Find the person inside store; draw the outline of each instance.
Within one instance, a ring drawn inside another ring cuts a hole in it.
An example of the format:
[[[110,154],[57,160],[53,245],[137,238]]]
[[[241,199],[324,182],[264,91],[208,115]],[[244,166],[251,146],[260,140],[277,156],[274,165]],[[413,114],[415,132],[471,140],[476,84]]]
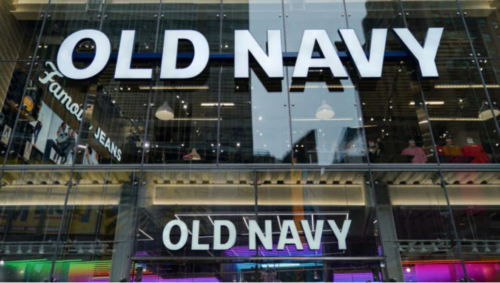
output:
[[[415,140],[411,139],[409,141],[409,146],[402,151],[401,155],[404,155],[413,156],[412,163],[426,163],[427,161],[427,157],[424,149],[420,147],[416,146]]]

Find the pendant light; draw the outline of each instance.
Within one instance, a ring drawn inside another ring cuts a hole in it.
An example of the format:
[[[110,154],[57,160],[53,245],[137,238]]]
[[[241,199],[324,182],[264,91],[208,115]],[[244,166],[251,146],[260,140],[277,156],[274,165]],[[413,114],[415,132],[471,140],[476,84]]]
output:
[[[173,110],[169,106],[167,101],[165,101],[163,105],[158,108],[155,114],[156,118],[157,118],[160,120],[166,121],[171,120],[174,118],[174,114]]]
[[[324,120],[332,118],[335,114],[332,107],[327,104],[326,101],[323,100],[321,105],[318,108],[316,114],[316,118],[321,119],[319,120]]]
[[[484,101],[483,100],[482,105],[479,111],[479,115],[478,117],[483,120],[488,120],[493,118],[494,117],[490,108],[488,105],[488,102]],[[493,106],[493,110],[495,117],[499,115],[500,115],[500,110],[495,106]]]

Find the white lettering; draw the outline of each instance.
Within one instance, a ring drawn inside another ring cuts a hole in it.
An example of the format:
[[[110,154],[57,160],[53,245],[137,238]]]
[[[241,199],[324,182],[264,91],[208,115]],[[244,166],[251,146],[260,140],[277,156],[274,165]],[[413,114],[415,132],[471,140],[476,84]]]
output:
[[[188,230],[186,225],[183,221],[179,220],[172,220],[164,228],[162,237],[165,247],[170,250],[179,250],[184,247],[187,241],[188,237]],[[171,231],[174,226],[178,226],[180,230],[180,238],[176,245],[171,242],[170,235]]]
[[[427,78],[436,78],[439,76],[435,60],[439,46],[440,41],[444,30],[443,28],[429,28],[427,32],[423,48],[415,38],[408,28],[394,28],[393,30],[396,35],[402,42],[412,54],[418,62],[420,69],[422,77]]]
[[[297,250],[303,250],[303,249],[297,229],[293,220],[284,220],[282,224],[282,231],[281,229],[280,237],[278,243],[277,250],[284,250],[285,245],[288,244],[295,244]],[[291,239],[287,238],[287,236],[289,232],[290,230],[292,237]]]
[[[338,241],[338,249],[341,250],[346,250],[346,238],[352,221],[350,220],[346,220],[343,222],[342,231],[340,231],[335,221],[333,220],[329,220],[327,221],[332,231],[335,235]]]
[[[319,250],[320,248],[320,244],[323,231],[324,224],[324,220],[320,220],[316,221],[316,232],[313,238],[312,233],[312,231],[307,220],[301,220],[301,225],[306,238],[307,243],[309,247],[309,249],[314,250]]]
[[[234,74],[235,78],[249,78],[249,53],[251,53],[257,62],[263,69],[269,78],[283,78],[283,63],[281,41],[281,35],[280,30],[267,30],[269,55],[266,54],[248,30],[235,30],[235,51]]]
[[[257,245],[256,242],[256,234],[259,239],[266,250],[273,250],[272,235],[272,221],[270,220],[265,220],[265,236],[258,225],[258,223],[254,220],[249,220],[249,249],[252,250],[256,250]]]
[[[198,75],[205,69],[209,59],[209,46],[205,37],[199,32],[192,30],[166,30],[164,37],[164,44],[160,78],[163,79],[184,79],[196,77]],[[180,39],[188,40],[192,42],[195,51],[193,59],[191,63],[188,67],[180,69],[177,68],[177,62],[178,44]]]
[[[232,248],[236,242],[236,229],[233,223],[227,220],[215,220],[214,223],[214,236],[213,249],[216,250],[226,250]],[[221,241],[221,232],[222,226],[226,227],[228,231],[228,238],[226,243],[222,244]]]
[[[199,240],[200,220],[193,220],[192,235],[192,239],[191,244],[192,242],[191,249],[194,250],[209,250],[209,245],[207,244],[201,244],[200,245]]]
[[[348,53],[353,60],[360,77],[363,78],[381,78],[382,73],[387,34],[387,29],[373,29],[371,39],[369,61],[367,58],[362,46],[353,29],[339,29],[339,33],[343,41],[347,48]]]
[[[152,79],[152,69],[131,69],[132,56],[134,47],[135,39],[135,30],[125,30],[122,31],[118,55],[117,62],[115,70],[115,79]]]
[[[88,79],[100,73],[106,66],[110,57],[111,51],[111,44],[107,36],[99,30],[87,29],[85,30],[81,30],[74,33],[67,37],[60,46],[57,57],[57,64],[61,73],[66,77],[71,79],[80,80]],[[94,41],[96,48],[96,54],[92,62],[88,67],[81,69],[75,67],[73,63],[73,53],[78,44],[84,39],[89,39]]]
[[[305,30],[302,40],[293,75],[293,78],[307,78],[308,74],[310,68],[330,68],[334,78],[347,78],[348,76],[336,51],[332,44],[328,35],[325,30]],[[324,58],[312,58],[314,47],[316,42],[317,42],[322,54],[323,54]]]

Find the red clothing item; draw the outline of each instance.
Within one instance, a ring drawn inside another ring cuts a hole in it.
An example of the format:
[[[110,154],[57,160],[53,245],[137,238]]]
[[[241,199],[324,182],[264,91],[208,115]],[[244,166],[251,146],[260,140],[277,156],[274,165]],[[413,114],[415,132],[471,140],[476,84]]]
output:
[[[437,145],[436,146],[436,150],[437,148],[438,155],[446,155],[443,150],[441,146]]]
[[[462,148],[462,152],[464,156],[466,156],[475,157],[472,162],[473,163],[489,163],[489,159],[486,153],[481,145],[474,144],[472,145],[466,145]]]

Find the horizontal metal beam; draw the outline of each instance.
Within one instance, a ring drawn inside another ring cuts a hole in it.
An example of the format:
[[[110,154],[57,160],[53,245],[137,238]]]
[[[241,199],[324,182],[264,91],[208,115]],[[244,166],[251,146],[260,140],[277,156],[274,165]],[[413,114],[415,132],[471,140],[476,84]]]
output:
[[[385,257],[318,257],[253,257],[189,257],[170,257],[167,256],[163,257],[132,257],[132,261],[141,262],[155,262],[160,261],[164,262],[179,261],[241,261],[262,261],[266,260],[293,261],[358,261],[373,262],[382,261]]]

